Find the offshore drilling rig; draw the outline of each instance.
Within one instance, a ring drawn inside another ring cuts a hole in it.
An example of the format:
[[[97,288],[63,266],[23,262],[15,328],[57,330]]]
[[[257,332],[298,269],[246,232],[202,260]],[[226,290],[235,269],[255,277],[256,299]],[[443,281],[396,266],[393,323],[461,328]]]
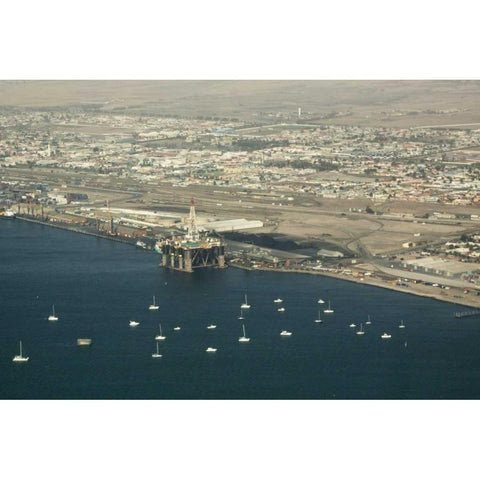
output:
[[[190,201],[190,213],[187,225],[187,235],[180,237],[174,237],[160,241],[160,246],[162,254],[162,267],[185,272],[192,273],[194,268],[212,267],[225,268],[225,248],[226,244],[223,239],[206,236],[200,236],[196,223],[196,217],[193,197]]]

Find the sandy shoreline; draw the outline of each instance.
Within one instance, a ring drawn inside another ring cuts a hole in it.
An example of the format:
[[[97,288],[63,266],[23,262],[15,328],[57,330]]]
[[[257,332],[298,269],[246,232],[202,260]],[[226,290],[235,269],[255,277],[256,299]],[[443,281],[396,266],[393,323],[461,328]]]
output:
[[[480,308],[480,296],[470,293],[470,297],[456,298],[451,298],[456,291],[448,290],[453,293],[450,295],[444,290],[440,290],[441,294],[436,292],[437,287],[427,287],[433,290],[432,293],[420,291],[415,289],[416,285],[412,284],[408,287],[404,287],[373,278],[369,277],[356,278],[351,276],[337,274],[321,271],[311,271],[295,269],[287,269],[253,268],[235,263],[229,263],[230,267],[253,271],[260,270],[275,273],[291,273],[306,274],[324,276],[355,283],[393,290],[399,292],[435,299],[463,307],[467,307],[475,309]],[[392,281],[395,279],[392,276]]]

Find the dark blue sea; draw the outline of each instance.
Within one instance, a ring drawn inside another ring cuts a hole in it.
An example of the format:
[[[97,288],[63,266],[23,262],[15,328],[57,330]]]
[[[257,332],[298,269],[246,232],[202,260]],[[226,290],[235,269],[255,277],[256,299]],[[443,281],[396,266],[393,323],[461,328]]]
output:
[[[480,318],[455,319],[452,314],[461,307],[439,301],[319,276],[244,271],[232,268],[199,270],[192,274],[166,271],[159,267],[160,255],[127,245],[16,220],[0,222],[0,399],[476,399],[480,398]],[[251,305],[244,322],[249,343],[241,344],[242,322],[238,319],[245,292]],[[334,314],[321,314],[324,323],[313,323],[318,314],[318,298],[330,300]],[[18,352],[20,339],[29,362],[20,364],[11,361]],[[166,339],[159,343],[160,359],[153,359],[160,322]],[[90,347],[77,347],[76,338],[92,338]],[[366,333],[361,337],[349,326],[352,322],[363,327]],[[148,310],[154,294],[160,307],[156,313]],[[47,321],[54,303],[59,322]],[[279,313],[273,299],[283,298],[284,313]],[[134,329],[129,326],[130,319],[137,319],[141,324]],[[291,337],[279,336],[282,330],[292,331]],[[385,331],[393,336],[387,340],[379,338]],[[218,348],[215,353],[206,353],[206,347]],[[397,328],[403,319],[406,329]],[[369,314],[373,323],[365,326]],[[217,325],[216,329],[206,329],[209,324]]]

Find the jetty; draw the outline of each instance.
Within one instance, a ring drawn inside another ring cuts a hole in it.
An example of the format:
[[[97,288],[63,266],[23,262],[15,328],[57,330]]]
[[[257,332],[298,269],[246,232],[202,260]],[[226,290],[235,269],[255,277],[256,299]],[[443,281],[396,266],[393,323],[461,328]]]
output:
[[[457,318],[461,318],[475,316],[480,315],[480,310],[471,310],[469,311],[464,311],[458,312],[458,311],[454,313],[454,317]]]

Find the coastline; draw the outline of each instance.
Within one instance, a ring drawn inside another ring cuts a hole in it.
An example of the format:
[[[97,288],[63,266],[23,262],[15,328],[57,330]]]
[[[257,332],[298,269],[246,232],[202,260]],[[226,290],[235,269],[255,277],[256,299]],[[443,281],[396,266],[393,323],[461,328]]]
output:
[[[410,284],[407,286],[396,285],[394,282],[397,277],[390,277],[389,280],[383,280],[377,277],[365,276],[359,277],[316,270],[309,270],[290,268],[276,268],[254,267],[256,268],[230,261],[228,266],[249,271],[255,271],[257,270],[276,273],[290,273],[315,275],[328,277],[360,284],[383,288],[403,293],[434,299],[463,307],[467,307],[476,309],[480,309],[480,296],[472,294],[465,294],[460,298],[453,298],[455,293],[459,293],[459,289],[453,289],[447,291],[443,290],[438,291],[422,291],[420,286],[415,284]],[[69,226],[32,218],[17,216],[17,220],[43,225],[63,230],[101,238],[135,246],[135,240],[116,236],[105,235],[98,232],[92,232]],[[434,290],[437,287],[427,287]]]
[[[411,287],[404,287],[383,281],[377,278],[366,277],[358,278],[321,271],[316,271],[296,269],[264,268],[260,267],[254,268],[236,263],[229,263],[229,267],[252,271],[257,270],[276,273],[291,273],[324,276],[354,283],[392,290],[397,292],[419,296],[427,298],[431,298],[463,307],[467,307],[476,309],[480,309],[480,296],[468,298],[448,298],[444,290],[440,290],[444,295],[434,292],[430,293],[417,290]],[[395,279],[392,276],[392,281]],[[434,287],[428,287],[433,289]]]
[[[98,232],[92,232],[69,226],[65,225],[32,218],[23,217],[17,215],[16,220],[24,221],[28,222],[47,226],[59,229],[96,237],[110,240],[122,243],[134,245],[134,240],[129,241],[129,239],[123,237],[104,235]]]

